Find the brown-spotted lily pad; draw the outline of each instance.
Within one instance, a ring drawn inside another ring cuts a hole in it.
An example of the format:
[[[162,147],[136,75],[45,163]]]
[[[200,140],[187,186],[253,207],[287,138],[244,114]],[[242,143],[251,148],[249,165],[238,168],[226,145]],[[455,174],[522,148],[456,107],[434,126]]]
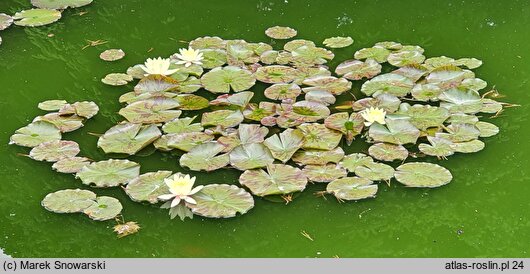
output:
[[[25,10],[18,12],[12,17],[15,21],[14,22],[15,25],[29,27],[34,27],[46,25],[53,23],[59,20],[62,16],[61,11],[52,9],[42,9],[38,8],[34,9]]]
[[[234,185],[220,184],[211,184],[205,186],[201,191],[193,196],[197,203],[195,205],[189,204],[189,206],[194,214],[205,217],[212,218],[226,218],[235,217],[237,213],[244,214],[248,212],[254,205],[254,201],[251,195],[243,189]]]
[[[191,94],[184,94],[174,97],[174,99],[178,102],[179,106],[178,108],[181,110],[198,110],[206,108],[209,106],[209,102],[206,98],[199,96]]]
[[[195,117],[189,117],[177,118],[168,122],[163,125],[162,129],[165,133],[170,134],[175,133],[173,134],[192,132],[199,132],[203,130],[203,128],[200,123],[191,123],[196,119],[196,115]]]
[[[240,176],[239,180],[240,184],[248,188],[254,195],[259,196],[274,195],[287,194],[304,190],[307,184],[307,179],[300,169],[288,165],[278,164],[269,164],[266,171],[262,169],[251,170],[247,170]]]
[[[354,154],[346,155],[340,163],[340,165],[348,170],[349,172],[354,173],[357,168],[361,166],[365,166],[370,164],[374,162],[372,158],[362,153],[352,153]]]
[[[42,102],[41,101],[38,105],[38,108],[45,111],[57,111],[61,109],[64,106],[68,104],[68,102],[64,100],[47,100]]]
[[[401,160],[401,161],[405,160],[408,156],[408,150],[401,145],[390,144],[386,143],[377,143],[371,146],[370,146],[368,151],[369,155],[378,160],[387,161]]]
[[[244,119],[243,114],[238,110],[234,111],[230,110],[218,110],[216,111],[203,113],[201,123],[204,126],[214,126],[233,127],[239,125]]]
[[[119,49],[110,49],[102,52],[99,57],[103,60],[106,61],[110,62],[119,60],[125,57],[125,53],[123,50]]]
[[[291,84],[279,83],[271,86],[265,89],[264,93],[265,97],[266,97],[272,100],[294,99],[299,95],[301,94],[301,88],[297,85],[293,83]]]
[[[29,156],[33,159],[39,161],[57,162],[58,161],[66,158],[70,158],[76,156],[80,152],[79,145],[73,141],[55,140],[42,143],[35,147],[31,150]]]
[[[402,96],[406,96],[412,89],[414,85],[413,81],[406,77],[398,74],[388,73],[377,76],[370,80],[364,83],[361,88],[361,92],[369,96],[376,96],[380,94],[385,93],[391,94],[399,97]]]
[[[130,198],[134,201],[139,202],[148,202],[154,204],[158,202],[158,196],[169,193],[168,187],[164,181],[167,178],[172,175],[171,171],[163,171],[152,172],[146,173],[139,176],[130,181],[126,186],[125,191]]]
[[[78,129],[84,126],[83,122],[85,122],[83,118],[76,115],[62,115],[59,113],[55,112],[53,113],[49,113],[43,116],[37,116],[34,120],[34,122],[43,121],[51,123],[57,127],[63,133],[70,132]]]
[[[347,171],[343,168],[335,164],[327,164],[325,165],[307,165],[303,168],[302,172],[306,175],[309,180],[313,182],[330,182],[337,179],[347,176]]]
[[[246,90],[252,87],[255,83],[255,79],[253,75],[250,71],[233,66],[228,66],[224,67],[217,67],[206,73],[201,77],[201,82],[205,89],[211,92],[216,93],[229,93],[231,89],[236,92]]]
[[[192,149],[187,153],[181,156],[179,161],[181,166],[185,166],[192,170],[198,171],[203,170],[208,171],[212,171],[221,168],[229,164],[229,158],[228,154],[217,155],[224,150],[224,146],[216,142],[209,142],[197,146]]]
[[[195,147],[199,145],[213,141],[214,136],[207,134],[203,132],[191,132],[187,133],[172,134],[168,135],[167,146],[171,148],[176,148],[180,150],[188,152]]]
[[[430,144],[423,143],[418,145],[418,149],[423,153],[431,156],[435,156],[441,159],[444,159],[449,156],[454,154],[454,150],[453,146],[454,144],[449,140],[440,137],[426,136]]]
[[[345,177],[343,178],[337,179],[329,183],[326,188],[326,192],[333,194],[336,197],[341,200],[358,200],[375,197],[378,189],[378,186],[371,181],[365,178],[357,177]]]
[[[118,160],[110,159],[110,160],[95,162],[83,167],[76,175],[76,178],[82,179],[83,184],[98,187],[112,187],[120,185],[124,185],[139,175],[140,169],[140,165],[134,162],[127,160]]]
[[[354,42],[352,38],[348,36],[349,37],[341,37],[337,36],[339,37],[331,37],[324,40],[323,43],[326,47],[331,48],[342,48],[350,46]]]
[[[389,50],[383,47],[377,46],[375,46],[371,48],[364,48],[359,50],[355,52],[354,57],[356,59],[361,60],[368,59],[372,59],[378,62],[378,63],[382,63],[386,62],[390,52]]]
[[[150,75],[144,78],[142,78],[134,88],[134,92],[138,94],[145,93],[159,93],[176,90],[179,86],[179,82],[169,77],[162,75]]]
[[[264,66],[257,69],[255,76],[257,80],[266,83],[290,83],[296,78],[297,74],[297,69],[288,66],[278,65],[272,65],[270,66]]]
[[[442,125],[449,117],[449,112],[447,109],[429,105],[424,105],[416,104],[412,106],[405,103],[403,103],[400,107],[399,113],[410,117],[409,121],[418,129],[424,130],[430,127],[438,127]]]
[[[304,136],[304,143],[302,147],[305,149],[314,149],[331,150],[335,148],[339,143],[343,135],[339,132],[334,130],[328,129],[325,125],[321,124],[313,123],[301,124],[303,125],[298,126],[298,129],[301,130]]]
[[[265,140],[263,144],[269,149],[273,157],[285,163],[289,160],[298,149],[302,147],[304,140],[304,135],[300,130],[294,129],[289,128],[278,134],[273,135]]]
[[[294,37],[297,35],[297,31],[294,29],[289,27],[275,26],[267,29],[265,32],[266,35],[271,38],[276,39],[282,40],[283,39],[289,39]]]
[[[306,101],[319,103],[323,105],[328,106],[333,104],[336,102],[336,98],[333,94],[328,91],[324,90],[311,90],[305,94],[305,99]]]
[[[325,119],[324,123],[326,127],[335,130],[342,132],[346,139],[348,145],[350,145],[355,137],[360,134],[364,126],[364,120],[359,113],[354,113],[350,114],[346,112],[340,112],[331,115]]]
[[[230,164],[234,167],[240,170],[245,170],[264,167],[272,163],[274,159],[271,153],[267,147],[262,144],[256,143],[252,143],[239,146],[230,152]]]
[[[339,163],[343,158],[345,154],[341,146],[329,151],[323,150],[310,149],[308,150],[299,150],[293,155],[292,160],[300,165],[324,165],[330,163]]]
[[[68,8],[76,8],[88,5],[88,4],[92,3],[93,0],[31,0],[31,4],[36,7],[44,9],[53,9],[62,10]]]
[[[331,76],[317,76],[305,79],[303,82],[304,85],[312,86],[310,87],[303,88],[304,92],[308,92],[314,90],[325,90],[335,95],[339,95],[351,89],[353,83],[344,78],[338,78]]]
[[[366,61],[352,60],[348,60],[338,65],[335,70],[336,74],[350,80],[360,80],[364,78],[370,79],[377,75],[381,72],[382,66],[377,62],[373,59],[367,59]]]
[[[394,169],[390,166],[382,163],[370,162],[372,163],[367,163],[356,168],[355,169],[355,174],[360,177],[368,179],[372,181],[389,181],[394,175]]]
[[[52,165],[52,169],[58,172],[63,173],[76,173],[80,171],[83,167],[91,163],[91,160],[85,157],[70,157],[72,158],[67,158],[60,160],[56,162]]]
[[[177,100],[172,98],[158,97],[135,102],[120,110],[119,114],[126,118],[129,122],[134,123],[149,124],[156,123],[167,122],[179,117],[182,111],[175,109],[180,106]]]
[[[97,221],[101,221],[110,220],[116,218],[121,212],[123,208],[120,202],[115,198],[106,196],[102,196],[96,198],[95,202],[89,207],[83,210],[83,213],[87,215],[90,218]]]
[[[102,148],[105,153],[121,153],[133,155],[150,144],[161,136],[161,133],[157,126],[153,125],[145,125],[129,123],[123,123],[115,126],[106,131],[99,139],[97,145],[98,147]]]
[[[369,137],[378,142],[384,142],[401,145],[410,143],[414,144],[420,135],[420,131],[409,121],[405,119],[394,119],[386,118],[386,125],[382,125],[378,123],[372,124],[369,129]]]
[[[110,73],[105,76],[101,81],[105,84],[113,86],[120,86],[125,85],[129,82],[133,81],[133,77],[127,74],[121,73]]]
[[[234,94],[224,94],[217,97],[216,99],[209,102],[210,105],[231,106],[236,106],[241,108],[245,108],[250,102],[250,101],[254,95],[254,93],[249,91],[243,91],[245,92],[241,92]]]

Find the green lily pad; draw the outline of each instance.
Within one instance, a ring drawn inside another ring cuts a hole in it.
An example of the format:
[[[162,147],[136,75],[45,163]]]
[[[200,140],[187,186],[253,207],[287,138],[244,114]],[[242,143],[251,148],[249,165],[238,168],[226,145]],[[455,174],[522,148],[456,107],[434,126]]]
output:
[[[458,86],[466,77],[466,71],[454,66],[446,66],[440,67],[435,69],[425,77],[427,83],[434,84],[443,89],[447,89]]]
[[[127,74],[121,73],[110,73],[105,76],[101,81],[105,84],[113,86],[120,86],[125,85],[129,82],[133,81],[133,77]]]
[[[233,133],[225,136],[220,136],[217,140],[218,143],[224,146],[224,148],[222,151],[223,153],[227,153],[232,151],[235,148],[241,145],[241,141],[237,133]]]
[[[179,117],[183,111],[175,110],[180,106],[177,100],[171,98],[159,97],[149,99],[135,102],[120,110],[119,114],[126,118],[130,123],[140,123],[147,124],[167,122]]]
[[[204,37],[199,37],[193,40],[189,43],[189,46],[194,49],[201,49],[201,53],[203,49],[224,49],[226,45],[225,41],[219,37],[215,36],[211,37],[210,36],[206,36]]]
[[[177,118],[171,121],[165,123],[162,128],[163,132],[169,134],[175,134],[193,132],[199,132],[203,130],[203,128],[200,123],[191,123],[196,119],[196,115],[195,117],[191,117]]]
[[[413,162],[404,164],[396,168],[395,175],[394,175],[397,181],[409,187],[431,187],[429,188],[438,187],[447,184],[452,180],[452,176],[450,172],[443,167],[436,164],[427,163],[421,162]]]
[[[267,166],[267,171],[261,169],[251,170],[247,170],[240,176],[239,180],[240,184],[248,188],[255,196],[260,196],[288,194],[294,192],[303,191],[307,184],[307,179],[300,169],[288,165],[278,164],[271,164]]]
[[[187,133],[172,134],[168,135],[167,146],[171,148],[176,148],[180,150],[188,152],[195,147],[202,144],[207,143],[213,140],[214,136],[207,134],[203,132],[191,132]]]
[[[70,157],[72,158],[67,158],[60,160],[56,162],[52,165],[52,169],[58,172],[63,173],[76,173],[80,171],[83,167],[91,163],[91,160],[85,157]]]
[[[391,50],[399,50],[403,48],[403,45],[400,43],[392,41],[385,41],[381,42],[377,42],[374,46],[380,47]]]
[[[442,101],[439,106],[448,109],[452,113],[476,113],[480,111],[482,107],[482,102],[479,94],[475,91],[470,90],[468,91],[463,91],[456,89],[450,89],[443,92],[438,98]]]
[[[289,41],[283,46],[284,50],[291,52],[295,50],[300,47],[305,46],[312,47],[316,47],[315,43],[313,41],[302,39],[295,39],[290,41]]]
[[[96,198],[96,194],[92,192],[87,190],[75,189],[65,189],[49,194],[45,196],[41,203],[44,208],[49,211],[57,213],[74,213],[81,212],[95,203]]]
[[[359,60],[368,59],[373,59],[379,63],[383,63],[386,62],[390,52],[389,50],[383,47],[377,46],[375,46],[371,48],[364,48],[359,50],[355,52],[354,57],[354,58]]]
[[[354,42],[352,38],[348,36],[349,37],[333,37],[325,39],[323,42],[324,45],[329,48],[342,48],[350,46]]]
[[[404,119],[394,119],[386,118],[386,125],[382,125],[378,123],[375,123],[370,126],[368,133],[370,138],[377,142],[383,142],[395,144],[399,145],[406,144],[410,143],[415,144],[417,140],[420,135],[420,131],[409,121]]]
[[[62,107],[59,111],[60,114],[75,114],[79,116],[84,118],[89,119],[96,115],[99,111],[99,108],[96,103],[95,103],[91,101],[90,102],[86,101],[81,101],[83,102],[76,102],[70,105],[66,105]],[[71,112],[69,109],[68,113],[64,113],[66,108],[71,109]]]
[[[293,50],[290,57],[288,61],[298,68],[303,67],[312,67],[316,65],[321,65],[327,63],[328,60],[332,60],[335,55],[330,51],[324,48],[317,47],[311,46],[302,46]]]
[[[283,39],[289,39],[294,37],[297,35],[297,31],[294,29],[289,27],[275,26],[267,29],[265,32],[266,35],[271,38],[276,39],[282,40]]]
[[[66,158],[70,158],[76,156],[80,151],[79,145],[75,141],[54,140],[52,141],[44,142],[33,148],[30,152],[29,156],[33,159],[39,161],[57,162],[58,161]]]
[[[298,126],[304,136],[304,143],[302,148],[307,149],[314,149],[331,150],[338,146],[339,142],[342,137],[341,133],[337,131],[329,129],[323,124],[311,123],[313,124],[308,123]]]
[[[397,67],[401,67],[416,64],[422,64],[426,57],[419,52],[417,51],[399,51],[397,52],[390,53],[386,60],[392,65]]]
[[[336,100],[335,96],[331,93],[327,91],[323,90],[312,90],[308,92],[307,92],[304,97],[306,101],[319,103],[323,105],[328,106],[333,104],[337,101]]]
[[[128,68],[126,71],[126,73],[135,79],[141,79],[145,77],[145,71],[141,68],[141,64],[137,64]]]
[[[84,126],[83,122],[84,120],[83,118],[76,115],[72,115],[66,116],[59,113],[49,113],[43,116],[38,116],[33,120],[34,122],[41,121],[47,122],[52,124],[56,126],[62,133],[70,132],[78,129]]]
[[[119,60],[125,57],[125,53],[123,50],[119,49],[109,49],[102,52],[99,57],[103,60],[106,61],[110,62]]]
[[[460,90],[468,90],[477,91],[477,92],[487,87],[487,82],[481,79],[477,78],[467,78],[463,80],[457,88]]]
[[[470,141],[454,143],[452,144],[452,148],[453,148],[455,152],[466,153],[474,153],[479,151],[483,149],[485,146],[484,142],[483,142],[479,140],[472,140]]]
[[[253,64],[259,62],[259,57],[254,50],[254,46],[250,43],[243,40],[229,40],[226,44],[227,57],[227,61],[230,66],[242,67],[246,64]]]
[[[356,168],[355,169],[355,174],[360,177],[368,179],[372,181],[389,181],[394,175],[394,169],[390,166],[382,163],[372,162],[371,163],[367,163]]]
[[[347,176],[347,171],[343,168],[335,164],[327,164],[325,165],[307,165],[303,168],[302,172],[306,175],[309,180],[313,182],[330,182],[343,177]]]
[[[338,75],[350,80],[360,80],[364,78],[370,79],[377,75],[381,73],[382,66],[378,62],[373,59],[367,59],[366,61],[352,60],[348,60],[343,62],[336,67],[335,72]]]
[[[339,163],[344,157],[345,153],[341,147],[336,148],[328,151],[324,150],[316,150],[312,149],[308,150],[299,150],[293,155],[292,160],[300,165],[324,165],[330,163]]]
[[[48,100],[46,101],[41,102],[38,104],[38,108],[45,111],[57,111],[61,109],[64,106],[68,104],[68,102],[64,100]]]
[[[454,65],[459,66],[463,66],[468,68],[469,69],[473,69],[477,68],[481,66],[483,62],[482,61],[475,58],[462,58],[455,60],[455,61]]]
[[[95,202],[89,207],[83,210],[83,213],[87,215],[90,218],[97,221],[103,221],[113,219],[117,217],[121,212],[123,208],[120,202],[115,198],[106,196],[102,196],[96,198]]]
[[[329,108],[325,105],[320,103],[308,101],[300,101],[292,104],[292,112],[299,115],[301,119],[305,122],[313,122],[327,117],[331,114]]]
[[[285,163],[289,160],[298,149],[302,147],[304,141],[304,137],[303,133],[299,130],[289,128],[278,134],[273,135],[266,139],[263,143],[270,151],[273,157]]]
[[[264,93],[265,97],[266,97],[272,100],[294,99],[299,95],[301,94],[301,88],[296,84],[292,83],[292,84],[279,83],[271,86],[265,89]]]
[[[325,119],[324,123],[326,127],[335,130],[340,131],[345,137],[348,145],[350,145],[355,137],[360,134],[364,126],[364,120],[359,113],[354,113],[350,114],[346,112],[338,112],[340,113],[335,113],[331,115]]]
[[[444,91],[436,85],[432,84],[416,84],[413,88],[411,92],[412,96],[416,99],[422,101],[438,101],[438,97]]]
[[[133,155],[150,144],[161,136],[161,133],[157,126],[153,125],[148,125],[142,126],[141,124],[123,123],[112,127],[108,130],[98,139],[97,146],[103,149],[104,153],[121,153]]]
[[[96,187],[112,187],[120,185],[126,185],[131,180],[139,176],[140,169],[140,165],[134,162],[127,160],[118,160],[110,159],[110,160],[95,162],[83,167],[76,175],[76,178],[82,179],[83,184],[88,185],[92,185]]]
[[[279,52],[275,50],[264,51],[260,56],[260,62],[264,64],[270,65],[276,63],[276,61],[279,55]]]
[[[256,72],[255,76],[257,80],[266,83],[290,83],[296,78],[297,74],[297,69],[287,66],[277,65],[267,66],[259,67]]]
[[[203,53],[202,67],[206,69],[212,69],[214,68],[223,66],[227,61],[227,53],[225,50],[221,49],[204,49],[200,51]]]
[[[176,90],[179,86],[179,82],[169,77],[161,75],[149,75],[149,76],[142,78],[134,88],[134,92],[137,94],[146,93],[161,93]]]
[[[407,95],[412,89],[414,85],[413,81],[406,77],[398,74],[388,73],[377,76],[370,80],[364,83],[361,88],[361,92],[369,96],[376,96],[380,94],[386,93],[394,95],[399,97]]]
[[[371,107],[376,108],[381,108],[388,113],[392,113],[397,111],[401,103],[400,99],[394,95],[383,93],[373,97],[368,97],[355,101],[351,105],[352,109],[359,112]]]
[[[44,121],[36,121],[26,126],[16,130],[14,134],[10,138],[9,144],[15,144],[21,146],[30,147],[34,147],[44,142],[52,141],[61,139],[61,132],[56,126],[51,123]]]
[[[428,73],[428,69],[423,65],[417,64],[413,64],[408,66],[400,67],[399,69],[392,71],[392,73],[404,76],[415,82],[417,81],[427,73]]]
[[[400,107],[399,113],[410,117],[409,121],[418,129],[424,130],[430,127],[438,127],[442,125],[449,117],[449,112],[447,109],[429,105],[424,105],[416,104],[412,106],[405,103],[403,103]]]
[[[61,12],[57,10],[49,9],[31,9],[18,12],[12,17],[15,21],[14,22],[15,25],[22,26],[34,27],[41,26],[53,23],[57,21],[61,18]]]
[[[481,98],[482,106],[480,110],[480,112],[487,113],[498,113],[503,110],[503,106],[502,103],[496,101],[488,98]]]
[[[303,88],[304,92],[308,92],[314,90],[324,90],[329,92],[335,95],[339,95],[347,91],[351,90],[352,84],[351,82],[344,78],[338,78],[331,76],[316,76],[314,77],[305,79],[303,82],[304,85],[312,86],[310,87]]]
[[[250,101],[254,95],[254,93],[249,91],[243,91],[245,92],[241,92],[234,94],[224,94],[219,96],[214,100],[210,101],[210,105],[217,105],[236,106],[241,108],[245,108],[250,102]]]
[[[471,114],[457,113],[452,113],[448,120],[446,120],[446,123],[455,124],[476,124],[479,120],[477,116]]]
[[[211,218],[226,218],[235,217],[237,213],[244,214],[254,207],[254,201],[251,195],[243,189],[233,185],[219,184],[211,184],[206,186],[199,192],[193,196],[197,203],[196,205],[189,205],[193,213],[200,216]]]
[[[246,90],[252,87],[255,83],[255,79],[253,75],[250,71],[233,66],[228,66],[220,68],[222,67],[215,68],[208,72],[203,75],[201,79],[201,82],[205,89],[211,92],[216,93],[229,93],[231,89],[236,92]]]
[[[346,155],[343,159],[339,164],[343,167],[346,168],[349,172],[354,173],[357,168],[361,166],[365,166],[370,164],[374,162],[372,158],[362,153],[352,153],[354,154]]]
[[[432,70],[440,67],[449,66],[454,66],[455,64],[455,60],[452,58],[450,58],[445,56],[442,56],[438,57],[432,57],[425,60],[424,63],[425,66]]]
[[[475,126],[480,132],[480,137],[490,137],[495,135],[499,133],[499,128],[495,125],[491,123],[480,121],[476,123]]]
[[[477,139],[480,135],[479,129],[472,124],[452,124],[444,128],[448,133],[436,133],[436,137],[439,137],[447,139],[453,142],[464,142],[473,140]]]
[[[378,186],[371,181],[365,178],[357,177],[347,177],[343,178],[337,179],[328,184],[325,191],[332,194],[336,197],[341,200],[358,200],[375,197],[378,190]]]
[[[8,28],[13,22],[14,21],[12,17],[4,13],[0,13],[0,30],[3,30]],[[1,44],[1,40],[0,42]]]
[[[399,160],[404,161],[408,156],[408,150],[401,145],[390,144],[386,143],[377,143],[369,147],[368,151],[369,155],[378,160],[392,162],[390,161]]]
[[[179,105],[179,109],[182,110],[198,110],[206,108],[209,106],[209,102],[206,98],[199,96],[191,94],[182,94],[184,95],[179,95],[173,98],[177,101]]]
[[[158,203],[158,196],[169,193],[169,189],[163,180],[167,178],[172,175],[172,171],[165,171],[163,170],[161,171],[145,173],[133,179],[129,182],[124,190],[129,197],[134,201],[139,202],[148,202],[152,204]]]
[[[228,154],[217,155],[224,150],[224,146],[216,142],[210,142],[196,146],[187,153],[181,156],[179,161],[181,166],[185,166],[192,170],[198,171],[203,170],[208,171],[212,171],[221,168],[229,164],[229,158]]]
[[[319,76],[331,76],[331,73],[327,67],[322,66],[319,66],[315,67],[298,67],[297,70],[297,76],[294,81],[295,84],[302,85],[304,80],[308,79],[309,78],[313,78]]]
[[[446,157],[454,154],[453,142],[443,138],[438,137],[426,136],[430,144],[425,144],[423,143],[418,145],[419,151],[427,155],[434,156],[444,159]]]
[[[234,167],[240,170],[245,170],[264,167],[272,163],[274,159],[271,153],[267,147],[262,144],[256,143],[252,143],[239,146],[232,150],[229,155],[230,159],[230,164]]]
[[[218,110],[211,112],[206,112],[202,114],[201,124],[204,126],[214,126],[233,127],[239,125],[244,119],[244,117],[240,110],[235,111],[229,110]]]
[[[68,8],[75,8],[85,6],[91,3],[92,3],[93,0],[31,0],[31,4],[36,7],[44,9],[55,9],[60,10]]]

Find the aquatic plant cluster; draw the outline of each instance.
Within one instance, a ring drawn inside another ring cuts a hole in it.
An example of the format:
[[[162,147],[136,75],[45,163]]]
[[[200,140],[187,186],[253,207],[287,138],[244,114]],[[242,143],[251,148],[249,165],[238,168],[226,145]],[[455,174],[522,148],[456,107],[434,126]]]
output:
[[[111,73],[101,80],[105,84],[120,86],[138,80],[133,91],[125,93],[118,100],[126,105],[118,112],[125,119],[100,136],[97,145],[107,154],[134,155],[150,145],[163,152],[180,151],[177,164],[190,170],[210,172],[224,167],[240,170],[239,185],[226,183],[193,186],[200,178],[165,170],[140,174],[140,164],[124,159],[97,161],[77,156],[79,148],[75,142],[61,140],[61,133],[81,128],[83,121],[97,114],[97,106],[91,102],[68,103],[60,100],[43,101],[38,108],[53,112],[38,117],[30,124],[18,130],[11,138],[11,143],[32,148],[29,156],[35,160],[55,162],[52,167],[59,172],[72,173],[86,185],[97,188],[121,186],[133,201],[155,204],[163,202],[162,207],[169,209],[171,218],[178,216],[182,219],[196,215],[214,218],[225,218],[247,213],[254,205],[254,196],[261,197],[279,195],[289,202],[293,194],[304,190],[308,183],[327,183],[325,194],[334,195],[340,202],[376,197],[379,182],[389,182],[393,179],[408,187],[438,187],[449,183],[453,177],[449,170],[437,164],[417,161],[426,155],[442,160],[456,153],[472,153],[482,150],[485,145],[479,138],[492,136],[500,132],[497,126],[478,119],[487,114],[498,115],[507,104],[493,100],[498,94],[495,90],[479,95],[488,83],[476,77],[472,70],[483,63],[475,58],[426,57],[422,47],[394,42],[383,42],[353,52],[353,59],[342,62],[333,71],[325,64],[335,56],[330,49],[348,47],[353,43],[352,37],[331,37],[322,42],[327,48],[317,46],[312,40],[294,39],[298,32],[292,28],[276,26],[266,30],[265,34],[275,40],[288,39],[279,50],[264,42],[252,43],[241,40],[224,40],[218,37],[199,37],[190,42],[188,47],[167,58],[154,58],[129,68],[126,73]],[[122,208],[120,202],[110,197],[98,197],[89,190],[63,190],[47,195],[42,204],[46,209],[59,213],[83,212],[94,220],[109,220],[119,215]],[[354,81],[363,81],[360,91],[366,97],[336,104],[336,96],[350,93]],[[346,155],[342,147],[350,145],[356,137],[371,144],[366,154],[360,152]],[[108,62],[124,57],[124,51],[112,49],[104,52],[100,57]],[[131,234],[139,228],[133,223],[115,229],[124,233],[132,226]],[[213,101],[193,93],[198,91],[211,93],[217,96]],[[266,86],[262,93],[256,94],[257,81]],[[252,101],[254,96],[268,98],[257,102]]]

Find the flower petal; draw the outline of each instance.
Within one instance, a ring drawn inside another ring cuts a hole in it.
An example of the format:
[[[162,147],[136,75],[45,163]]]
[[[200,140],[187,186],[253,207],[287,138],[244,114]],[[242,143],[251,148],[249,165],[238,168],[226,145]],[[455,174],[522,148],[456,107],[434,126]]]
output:
[[[179,197],[175,197],[175,198],[171,203],[171,207],[175,207],[176,206],[180,203],[181,199]]]

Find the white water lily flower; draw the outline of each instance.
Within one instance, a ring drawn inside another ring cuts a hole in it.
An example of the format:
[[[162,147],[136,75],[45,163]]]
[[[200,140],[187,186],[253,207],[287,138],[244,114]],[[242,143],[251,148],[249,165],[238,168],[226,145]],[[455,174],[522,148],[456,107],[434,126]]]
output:
[[[366,122],[364,122],[365,126],[369,126],[376,122],[380,124],[385,124],[385,120],[386,112],[384,109],[371,107],[367,109],[366,109],[361,112],[361,116],[365,119]]]
[[[164,179],[165,184],[167,185],[171,194],[166,194],[158,196],[159,199],[165,201],[173,199],[171,203],[171,207],[175,207],[183,200],[188,203],[192,204],[196,204],[196,201],[190,196],[200,191],[203,187],[202,185],[196,187],[192,189],[196,178],[188,175],[183,176],[179,174],[176,174],[171,177]]]
[[[144,64],[145,65],[140,65],[140,67],[146,74],[144,75],[162,75],[166,76],[174,73],[179,69],[169,69],[170,67],[170,59],[166,59],[159,57],[157,58],[148,58]]]
[[[202,65],[203,55],[203,53],[198,50],[194,50],[194,49],[190,47],[187,49],[183,48],[179,49],[180,55],[179,53],[175,54],[178,60],[176,63],[179,64],[184,64],[186,68],[187,67],[191,66],[193,64]]]

